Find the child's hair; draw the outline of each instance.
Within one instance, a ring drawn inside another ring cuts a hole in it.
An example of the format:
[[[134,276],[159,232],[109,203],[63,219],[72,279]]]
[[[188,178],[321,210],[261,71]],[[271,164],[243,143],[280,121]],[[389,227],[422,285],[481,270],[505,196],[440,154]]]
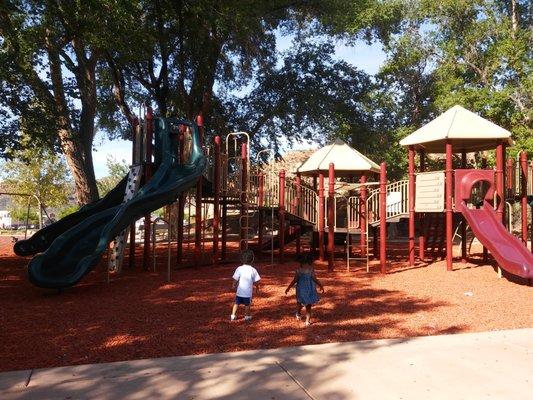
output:
[[[251,264],[254,260],[254,254],[252,250],[248,249],[247,249],[241,252],[241,262],[244,264]]]
[[[298,262],[299,262],[301,266],[306,265],[313,265],[314,258],[312,253],[308,252],[306,253],[304,253],[298,257]]]

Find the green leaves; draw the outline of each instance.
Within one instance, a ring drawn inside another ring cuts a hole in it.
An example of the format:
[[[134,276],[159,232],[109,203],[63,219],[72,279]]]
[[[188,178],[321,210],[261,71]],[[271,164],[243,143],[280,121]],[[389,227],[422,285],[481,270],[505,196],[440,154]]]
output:
[[[37,151],[33,150],[26,150],[23,154],[25,161],[19,160],[8,161],[4,163],[2,170],[4,175],[3,178],[3,187],[11,192],[33,194],[39,197],[44,207],[61,207],[68,203],[68,197],[71,193],[71,188],[68,171],[64,160],[51,152],[44,150]],[[27,198],[15,197],[13,199],[15,205],[22,207],[27,203]]]

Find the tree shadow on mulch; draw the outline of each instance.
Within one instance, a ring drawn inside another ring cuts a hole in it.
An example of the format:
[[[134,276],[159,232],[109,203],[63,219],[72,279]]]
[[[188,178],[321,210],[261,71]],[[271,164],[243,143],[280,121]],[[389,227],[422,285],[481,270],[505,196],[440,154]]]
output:
[[[0,317],[4,329],[0,335],[6,349],[1,358],[2,370],[8,370],[180,355],[211,353],[379,338],[402,337],[458,332],[467,328],[459,326],[446,327],[442,331],[423,323],[407,324],[408,319],[415,315],[448,306],[445,302],[416,297],[404,292],[372,287],[372,280],[379,278],[361,273],[353,276],[340,271],[328,275],[321,266],[317,271],[327,290],[315,309],[314,324],[307,328],[294,318],[295,299],[294,292],[289,296],[284,296],[284,289],[291,279],[296,263],[271,266],[259,264],[258,268],[263,278],[261,292],[254,300],[253,309],[254,319],[250,324],[241,320],[230,322],[229,316],[234,294],[231,290],[231,276],[235,266],[206,267],[172,272],[172,283],[166,283],[166,260],[161,256],[158,260],[157,273],[125,269],[123,275],[106,284],[100,268],[94,271],[79,285],[58,296],[31,286],[20,269],[13,267],[8,273],[18,278],[6,281],[0,295],[3,304],[12,311]]]

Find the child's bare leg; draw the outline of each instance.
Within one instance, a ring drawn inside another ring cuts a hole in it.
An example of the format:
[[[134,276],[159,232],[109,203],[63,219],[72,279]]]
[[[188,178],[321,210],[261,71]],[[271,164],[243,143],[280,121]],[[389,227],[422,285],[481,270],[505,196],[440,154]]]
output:
[[[310,320],[312,315],[312,306],[313,305],[309,304],[305,306],[306,310],[306,325],[308,325],[310,324]]]
[[[237,310],[238,310],[238,306],[237,304],[233,304],[232,311],[232,316],[236,316]]]
[[[299,318],[301,314],[301,312],[303,305],[299,302],[297,302],[296,313],[297,318]]]

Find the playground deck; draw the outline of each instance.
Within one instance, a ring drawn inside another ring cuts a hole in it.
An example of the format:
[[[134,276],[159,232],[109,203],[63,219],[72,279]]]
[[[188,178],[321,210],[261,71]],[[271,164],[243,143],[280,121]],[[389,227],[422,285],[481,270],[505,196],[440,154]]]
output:
[[[315,323],[307,329],[293,318],[294,296],[285,296],[283,292],[296,265],[293,261],[282,265],[268,266],[268,261],[256,264],[263,278],[262,292],[253,302],[254,319],[250,324],[240,320],[230,323],[228,316],[233,297],[230,277],[235,265],[225,265],[173,271],[171,284],[166,282],[164,248],[160,248],[158,273],[125,269],[123,276],[106,284],[103,268],[99,268],[75,287],[64,291],[61,295],[33,287],[26,279],[26,260],[12,255],[10,237],[2,237],[0,247],[0,303],[2,307],[0,318],[2,351],[0,355],[0,370],[4,371],[171,356],[238,351],[367,339],[393,338],[533,327],[533,288],[498,278],[492,266],[483,264],[478,256],[476,264],[456,264],[456,272],[446,272],[444,260],[427,267],[419,266],[409,269],[405,261],[391,265],[392,272],[384,276],[375,273],[367,274],[362,270],[346,272],[345,261],[336,261],[336,272],[327,274],[325,263],[318,266],[317,271],[327,290],[316,309]]]

